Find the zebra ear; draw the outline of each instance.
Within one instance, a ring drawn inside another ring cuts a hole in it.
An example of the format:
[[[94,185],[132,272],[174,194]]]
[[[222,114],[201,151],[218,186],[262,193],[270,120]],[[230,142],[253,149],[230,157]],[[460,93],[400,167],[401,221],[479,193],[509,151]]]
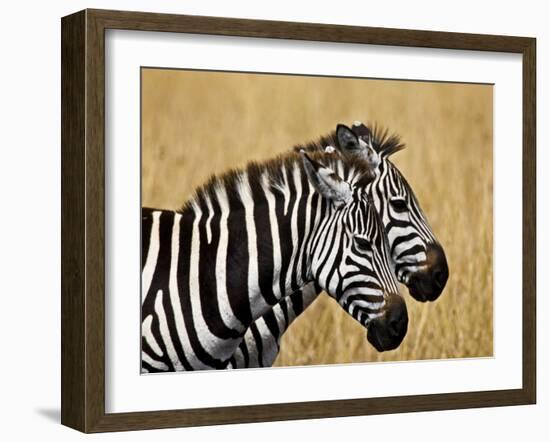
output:
[[[358,136],[349,128],[342,124],[338,124],[336,130],[336,138],[339,146],[342,150],[347,151],[357,151],[361,150],[361,147]]]
[[[359,137],[362,137],[367,138],[371,136],[371,132],[367,126],[363,123],[359,121],[355,121],[354,120],[352,129],[355,134]]]
[[[319,192],[323,197],[328,199],[338,208],[352,201],[352,193],[351,186],[340,178],[335,172],[310,158],[303,149],[300,152],[306,173],[309,180],[317,192]]]
[[[380,163],[380,156],[364,139],[370,140],[371,132],[363,123],[356,121],[353,125],[353,130],[344,125],[338,124],[336,132],[336,136],[341,149],[366,161],[372,168],[376,168]]]

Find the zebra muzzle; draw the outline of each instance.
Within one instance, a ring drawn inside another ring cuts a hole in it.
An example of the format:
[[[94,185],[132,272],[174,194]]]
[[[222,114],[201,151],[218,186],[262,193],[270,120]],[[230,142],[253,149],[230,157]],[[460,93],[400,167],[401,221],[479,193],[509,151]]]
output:
[[[407,332],[408,326],[408,314],[405,302],[401,296],[396,294],[389,294],[386,300],[385,311],[383,315],[372,320],[369,324],[367,334],[368,341],[380,352],[392,350],[396,349],[402,342]]]
[[[427,267],[425,270],[412,274],[407,283],[411,296],[415,299],[421,302],[432,301],[436,300],[442,292],[447,282],[449,275],[449,270],[445,254],[442,247],[438,244],[429,244],[427,251]]]

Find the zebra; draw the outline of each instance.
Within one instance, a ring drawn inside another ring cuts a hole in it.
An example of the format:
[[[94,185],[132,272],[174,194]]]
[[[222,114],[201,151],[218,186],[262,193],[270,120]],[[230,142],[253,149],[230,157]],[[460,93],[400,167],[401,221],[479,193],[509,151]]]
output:
[[[250,326],[284,298],[311,283],[333,297],[345,311],[367,329],[367,339],[381,351],[398,347],[406,334],[409,322],[406,305],[400,294],[390,259],[390,250],[381,220],[365,189],[374,177],[370,166],[358,159],[303,151],[289,153],[263,163],[251,163],[243,170],[233,170],[221,176],[213,176],[178,212],[142,209],[142,373],[153,372],[228,368],[229,362]]]
[[[383,217],[384,226],[389,240],[392,258],[398,280],[408,286],[411,295],[420,302],[433,301],[441,294],[448,277],[448,267],[444,251],[432,231],[413,191],[401,173],[389,159],[391,155],[401,150],[405,147],[397,136],[390,136],[374,127],[369,127],[358,121],[354,121],[352,128],[339,124],[334,132],[314,143],[295,147],[295,150],[319,151],[329,153],[337,153],[362,159],[376,171],[376,176],[367,187],[367,192],[371,192],[378,213]],[[306,287],[283,299],[270,311],[253,323],[229,363],[230,368],[268,367],[273,364],[279,352],[281,337],[290,325],[317,297],[321,290],[311,284]]]

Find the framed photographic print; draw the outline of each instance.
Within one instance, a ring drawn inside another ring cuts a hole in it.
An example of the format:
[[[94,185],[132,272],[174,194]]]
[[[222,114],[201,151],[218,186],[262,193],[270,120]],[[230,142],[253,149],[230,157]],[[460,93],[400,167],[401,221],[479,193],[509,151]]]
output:
[[[535,300],[535,40],[531,38],[112,11],[87,10],[62,18],[62,423],[85,432],[113,431],[509,405],[532,404],[536,399]]]

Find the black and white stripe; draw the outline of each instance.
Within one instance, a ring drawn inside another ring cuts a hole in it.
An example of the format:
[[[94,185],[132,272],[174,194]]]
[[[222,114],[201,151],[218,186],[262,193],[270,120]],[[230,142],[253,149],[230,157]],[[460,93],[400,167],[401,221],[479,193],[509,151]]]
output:
[[[390,252],[381,221],[365,189],[373,177],[371,168],[360,160],[313,152],[308,155],[292,153],[263,164],[253,164],[243,171],[235,171],[209,181],[180,212],[144,209],[142,213],[142,372],[151,372],[227,368],[250,327],[262,330],[262,323],[254,323],[286,298],[312,283],[335,298],[345,310],[369,330],[369,340],[384,350],[399,345],[406,332],[408,321],[403,301],[396,301],[398,290],[390,259]]]
[[[440,268],[447,273],[445,256],[423,212],[413,191],[401,173],[389,159],[392,154],[404,148],[397,137],[388,137],[367,126],[360,122],[354,122],[352,129],[339,125],[335,133],[322,139],[318,142],[296,148],[360,158],[376,171],[374,179],[367,185],[366,190],[371,197],[378,213],[382,219],[390,247],[395,274],[399,281],[409,286],[414,297],[422,301],[437,297],[445,285],[445,281],[433,281],[430,285],[430,276]],[[281,337],[293,320],[313,302],[320,291],[311,286],[288,297],[252,325],[231,362],[233,368],[272,366],[279,351]],[[414,282],[424,282],[424,291],[416,292]],[[440,250],[439,261],[430,258],[434,250]],[[422,275],[427,275],[428,283],[422,280]]]

